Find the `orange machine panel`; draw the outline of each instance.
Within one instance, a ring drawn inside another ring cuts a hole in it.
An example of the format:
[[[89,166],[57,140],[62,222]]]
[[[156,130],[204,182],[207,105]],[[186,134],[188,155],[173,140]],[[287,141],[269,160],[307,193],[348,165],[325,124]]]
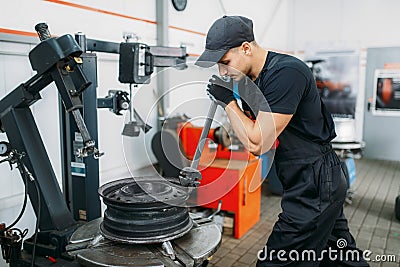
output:
[[[203,127],[196,127],[190,124],[191,123],[187,123],[178,128],[178,134],[182,143],[182,146],[188,159],[192,159],[195,153],[201,134]],[[256,156],[254,156],[245,149],[234,151],[224,148],[220,145],[218,145],[217,149],[209,149],[207,142],[202,153],[202,158],[208,159],[208,162],[210,157],[215,158],[233,159],[244,160],[254,160]],[[214,138],[214,133],[215,129],[210,129],[209,133],[207,138],[213,140]]]
[[[215,159],[208,167],[199,166],[202,174],[201,186],[198,189],[198,193],[197,197],[198,203],[207,208],[217,208],[219,199],[222,199],[222,210],[229,211],[234,213],[234,238],[241,238],[251,227],[259,221],[260,213],[261,185],[260,187],[261,175],[261,160],[248,161],[244,160],[237,160]]]

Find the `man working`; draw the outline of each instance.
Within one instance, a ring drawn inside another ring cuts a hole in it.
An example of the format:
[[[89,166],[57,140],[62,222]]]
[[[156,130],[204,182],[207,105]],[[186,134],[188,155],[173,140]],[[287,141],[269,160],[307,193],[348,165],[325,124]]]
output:
[[[253,26],[251,19],[239,16],[225,16],[214,22],[207,35],[205,50],[195,64],[204,67],[208,67],[218,63],[220,76],[228,76],[237,82],[247,78],[252,80],[258,87],[261,94],[268,104],[259,103],[249,103],[244,99],[243,112],[236,101],[232,91],[226,83],[214,75],[210,82],[208,92],[223,105],[237,136],[246,148],[255,155],[260,155],[269,150],[278,136],[279,145],[274,156],[278,175],[284,187],[284,191],[281,204],[282,211],[267,242],[265,251],[260,256],[256,266],[369,266],[362,258],[362,252],[356,248],[355,241],[349,231],[347,221],[343,214],[343,208],[347,187],[347,183],[342,171],[340,161],[330,145],[330,141],[336,136],[333,120],[320,99],[312,73],[303,62],[292,56],[266,51],[254,41]],[[343,251],[354,250],[360,257],[345,258],[346,253],[342,253],[343,257],[338,254],[335,261],[327,252],[330,247],[337,251],[339,247]],[[288,254],[295,250],[300,255],[305,251],[314,251],[317,257],[292,259]],[[255,86],[242,89],[241,93],[258,88]],[[346,242],[346,246],[337,246],[338,240]],[[254,121],[247,116],[249,110],[254,116]],[[286,253],[278,255],[280,250]]]

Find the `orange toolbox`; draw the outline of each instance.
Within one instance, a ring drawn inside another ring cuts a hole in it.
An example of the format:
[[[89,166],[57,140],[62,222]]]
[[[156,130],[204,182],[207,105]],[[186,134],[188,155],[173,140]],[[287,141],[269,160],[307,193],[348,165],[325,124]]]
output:
[[[202,175],[202,180],[197,192],[197,203],[203,207],[217,209],[219,200],[222,200],[221,210],[228,211],[234,213],[234,238],[240,238],[258,222],[260,217],[261,185],[261,161],[245,150],[233,151],[229,150],[218,145],[218,148],[210,148],[206,143],[200,160],[199,169]],[[189,159],[193,158],[197,144],[201,134],[202,127],[195,127],[187,124],[178,130],[184,151]],[[211,129],[208,138],[213,139],[213,129]]]

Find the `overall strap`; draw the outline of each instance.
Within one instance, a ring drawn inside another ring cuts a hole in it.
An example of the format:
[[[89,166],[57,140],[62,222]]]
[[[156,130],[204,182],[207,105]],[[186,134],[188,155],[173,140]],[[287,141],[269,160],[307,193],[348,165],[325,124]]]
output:
[[[334,136],[336,135],[335,130],[335,126],[332,118],[330,114],[326,108],[325,104],[323,102],[321,98],[321,109],[324,119],[325,122],[330,129],[330,136]]]

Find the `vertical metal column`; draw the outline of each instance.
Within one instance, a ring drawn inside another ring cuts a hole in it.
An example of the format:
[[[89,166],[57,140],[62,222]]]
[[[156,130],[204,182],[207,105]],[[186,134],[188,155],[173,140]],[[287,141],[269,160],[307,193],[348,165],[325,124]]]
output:
[[[98,137],[97,102],[97,56],[93,53],[85,53],[81,56],[83,59],[83,70],[87,78],[93,82],[91,86],[85,91],[84,91],[82,100],[84,104],[83,114],[85,123],[94,141],[99,145]],[[101,217],[101,202],[98,194],[99,180],[100,179],[99,174],[100,173],[99,166],[99,160],[92,157],[86,157],[84,160],[86,167],[86,181],[85,185],[87,214],[86,215],[88,221]]]
[[[64,195],[67,203],[75,220],[89,221],[101,217],[101,203],[97,193],[99,185],[99,160],[92,157],[79,158],[73,153],[79,148],[83,146],[82,139],[77,126],[71,114],[68,114],[63,107],[60,100],[60,123],[62,128],[61,133],[61,145],[63,184]],[[88,130],[91,134],[92,139],[98,144],[97,97],[97,59],[96,55],[92,53],[83,53],[81,57],[83,61],[82,69],[88,80],[93,83],[85,90],[82,95],[83,110],[81,110],[83,118]],[[86,51],[86,41],[84,35],[78,34],[75,38],[84,52]]]
[[[156,0],[156,10],[157,32],[157,46],[169,46],[169,38],[168,29],[169,24],[168,13],[168,5],[170,1],[160,0]],[[158,97],[163,95],[169,88],[169,78],[167,74],[161,67],[157,67],[157,89]],[[166,115],[166,108],[169,104],[169,98],[167,94],[166,96],[162,98],[158,104],[158,120],[157,129],[160,130],[161,128],[161,123],[164,119]]]

